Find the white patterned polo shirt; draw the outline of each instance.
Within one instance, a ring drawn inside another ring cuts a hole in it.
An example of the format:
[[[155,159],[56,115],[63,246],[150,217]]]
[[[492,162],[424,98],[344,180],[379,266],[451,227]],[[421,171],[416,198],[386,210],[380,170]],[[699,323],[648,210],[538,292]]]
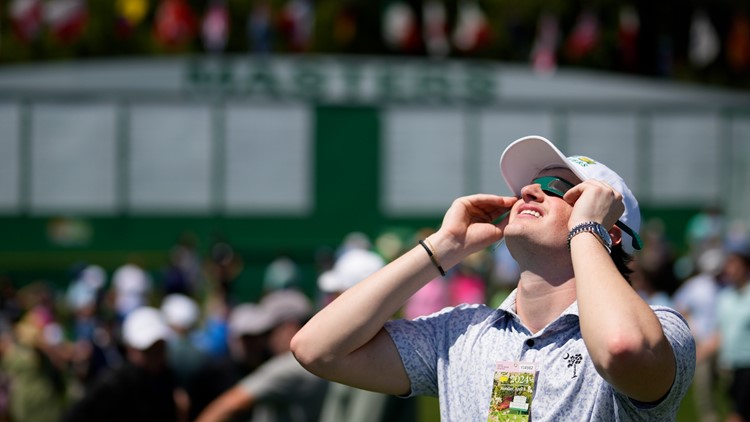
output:
[[[536,334],[532,334],[521,322],[515,311],[515,290],[497,310],[483,305],[463,305],[413,320],[390,320],[385,327],[396,345],[411,383],[411,396],[420,395],[439,396],[441,421],[487,421],[496,363],[504,361],[534,362],[538,371],[531,409],[531,421],[674,421],[679,406],[691,383],[695,367],[695,344],[686,321],[677,311],[666,307],[652,307],[675,354],[677,366],[675,380],[668,395],[656,405],[639,404],[613,388],[598,374],[590,358],[581,335],[577,302],[568,307],[558,318]]]

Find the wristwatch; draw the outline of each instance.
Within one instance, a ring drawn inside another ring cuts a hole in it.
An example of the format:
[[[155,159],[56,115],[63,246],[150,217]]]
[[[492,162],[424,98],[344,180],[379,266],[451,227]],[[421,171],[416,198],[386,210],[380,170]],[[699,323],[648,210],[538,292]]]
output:
[[[593,233],[603,246],[604,246],[608,253],[611,253],[612,245],[612,240],[607,230],[600,224],[594,221],[589,221],[577,225],[569,232],[567,240],[568,249],[570,250],[570,244],[573,237],[581,233],[588,232]]]

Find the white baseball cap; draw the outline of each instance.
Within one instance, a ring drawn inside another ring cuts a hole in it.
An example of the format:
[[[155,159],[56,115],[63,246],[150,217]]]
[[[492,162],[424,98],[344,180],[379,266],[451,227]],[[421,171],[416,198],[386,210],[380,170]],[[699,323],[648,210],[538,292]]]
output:
[[[181,329],[190,329],[197,323],[200,315],[200,310],[196,302],[191,298],[183,294],[174,293],[166,296],[162,301],[161,308],[165,321],[171,326]]]
[[[231,312],[228,319],[228,326],[230,335],[235,338],[245,335],[260,335],[270,330],[274,325],[273,317],[268,310],[254,303],[243,303],[234,307]]]
[[[320,290],[327,293],[342,292],[352,287],[384,266],[384,260],[377,254],[371,251],[362,249],[351,249],[339,257],[336,261],[332,269],[321,274],[318,279],[318,286]]]
[[[123,340],[126,345],[139,350],[146,350],[159,340],[167,340],[170,334],[170,330],[164,320],[160,311],[152,307],[141,307],[135,309],[128,314],[123,324],[122,331]]]
[[[268,332],[283,323],[289,321],[303,322],[311,316],[314,309],[308,298],[302,293],[295,289],[282,289],[272,291],[264,296],[259,303],[245,303],[237,305],[231,312],[228,320],[229,332],[232,337],[239,337],[245,335],[258,335]]]
[[[314,310],[311,302],[303,293],[295,289],[284,289],[267,293],[261,300],[259,305],[270,315],[273,328],[287,321],[296,321],[300,322],[304,321],[310,317]]]
[[[592,179],[606,182],[622,195],[625,209],[617,224],[623,231],[623,238],[622,245],[625,251],[632,254],[636,248],[640,250],[642,243],[638,235],[641,217],[637,200],[620,176],[604,164],[586,156],[576,155],[567,157],[553,145],[550,141],[543,137],[534,135],[520,138],[509,145],[502,154],[500,161],[500,168],[502,176],[513,193],[519,197],[522,188],[530,183],[543,170],[553,168],[568,168],[582,181]]]

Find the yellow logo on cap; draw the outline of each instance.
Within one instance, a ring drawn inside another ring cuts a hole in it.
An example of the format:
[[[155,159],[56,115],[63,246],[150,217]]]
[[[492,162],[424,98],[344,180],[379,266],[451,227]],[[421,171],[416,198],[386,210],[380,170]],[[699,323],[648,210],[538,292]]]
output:
[[[575,156],[570,158],[579,165],[583,167],[587,166],[588,165],[593,165],[598,163],[594,160],[588,157],[584,156]]]

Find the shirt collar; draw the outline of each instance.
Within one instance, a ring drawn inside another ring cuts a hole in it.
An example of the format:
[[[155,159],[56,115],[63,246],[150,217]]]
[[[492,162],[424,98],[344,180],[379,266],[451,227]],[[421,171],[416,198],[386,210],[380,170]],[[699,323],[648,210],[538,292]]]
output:
[[[498,308],[497,311],[512,318],[521,324],[520,318],[517,314],[516,300],[517,294],[517,289],[514,289],[502,303]],[[546,331],[549,327],[557,324],[569,319],[569,316],[575,317],[573,319],[577,322],[579,315],[577,301],[575,301],[570,305],[554,320],[546,327],[541,331]]]

